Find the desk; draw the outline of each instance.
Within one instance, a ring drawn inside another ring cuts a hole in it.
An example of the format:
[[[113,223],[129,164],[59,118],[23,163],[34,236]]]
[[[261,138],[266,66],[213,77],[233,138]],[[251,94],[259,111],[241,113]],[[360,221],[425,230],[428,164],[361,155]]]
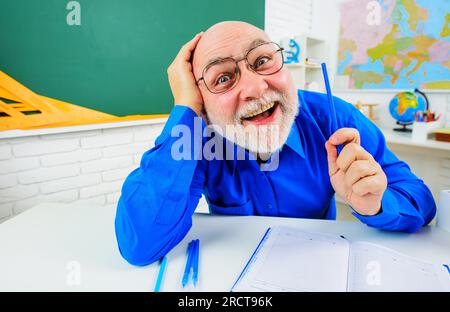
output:
[[[428,139],[424,141],[412,141],[412,132],[402,132],[391,130],[393,129],[381,128],[385,138],[388,145],[403,146],[403,147],[412,149],[417,152],[421,152],[425,154],[431,154],[437,156],[450,157],[450,143],[448,142],[437,141],[433,139]]]
[[[421,142],[413,141],[410,133],[394,131],[387,128],[381,128],[389,148],[398,158],[406,162],[410,167],[413,173],[417,175],[430,188],[436,203],[438,203],[441,190],[450,189],[450,143],[437,141],[431,139]],[[356,220],[347,208],[344,200],[336,195],[337,207],[337,212],[338,218],[348,220]]]
[[[61,204],[52,203],[39,205],[5,222],[0,225],[0,291],[152,291],[157,277],[159,267],[156,263],[145,267],[133,267],[120,257],[116,244],[114,228],[115,207]],[[225,216],[195,214],[193,218],[193,227],[184,240],[169,253],[162,291],[181,291],[181,279],[186,259],[186,247],[188,242],[195,238],[199,238],[201,242],[200,267],[200,284],[197,289],[204,291],[228,291],[246,263],[267,228],[274,225],[283,225],[300,227],[306,230],[346,235],[351,240],[364,240],[380,244],[404,253],[427,261],[441,263],[450,262],[450,234],[432,226],[422,229],[419,233],[413,234],[383,232],[355,222],[299,219],[289,218]],[[74,275],[74,260],[79,265],[80,285],[67,283],[67,278]]]
[[[437,141],[431,139],[421,142],[416,142],[411,139],[411,133],[405,133],[394,131],[391,129],[381,129],[386,139],[387,145],[395,154],[398,158],[405,161],[416,175],[423,180],[430,189],[436,202],[438,203],[440,191],[446,189],[450,189],[450,143]]]

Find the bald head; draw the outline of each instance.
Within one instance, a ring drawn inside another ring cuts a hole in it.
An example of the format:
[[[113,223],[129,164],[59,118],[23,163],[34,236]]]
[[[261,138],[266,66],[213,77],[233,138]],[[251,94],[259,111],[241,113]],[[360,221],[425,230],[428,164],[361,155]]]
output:
[[[211,62],[218,59],[228,57],[236,57],[247,51],[249,49],[261,42],[266,42],[270,40],[266,33],[262,30],[248,23],[237,21],[224,21],[216,24],[210,27],[202,36],[196,47],[192,62],[194,74],[197,80],[201,75],[203,68]]]
[[[235,21],[228,21],[216,24],[209,28],[201,37],[196,46],[192,61],[192,68],[196,82],[201,78],[205,67],[214,62],[229,58],[239,61],[253,48],[261,45],[263,50],[254,50],[251,60],[246,60],[252,64],[239,63],[237,69],[231,62],[222,62],[216,66],[211,66],[203,80],[197,84],[203,100],[205,116],[210,124],[227,139],[255,153],[271,153],[281,147],[287,138],[298,111],[298,105],[297,92],[288,68],[282,66],[282,53],[278,54],[281,50],[270,44],[262,45],[271,41],[267,34],[262,30],[248,23]],[[226,129],[230,125],[235,130],[228,134],[220,129]],[[220,92],[213,92],[207,87],[213,85],[213,90],[217,87]],[[262,72],[263,68],[269,71],[273,69],[272,73]],[[239,74],[234,76],[231,72],[233,69]],[[256,129],[258,133],[254,133],[251,129]],[[276,129],[274,132],[267,129]]]

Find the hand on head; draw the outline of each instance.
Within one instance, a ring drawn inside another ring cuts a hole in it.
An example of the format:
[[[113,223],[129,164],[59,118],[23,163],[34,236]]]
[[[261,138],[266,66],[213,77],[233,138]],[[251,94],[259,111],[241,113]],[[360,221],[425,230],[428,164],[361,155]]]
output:
[[[168,77],[175,104],[191,107],[199,116],[203,109],[203,99],[194,77],[193,72],[193,67],[191,61],[193,53],[203,33],[201,32],[183,46],[167,70]]]

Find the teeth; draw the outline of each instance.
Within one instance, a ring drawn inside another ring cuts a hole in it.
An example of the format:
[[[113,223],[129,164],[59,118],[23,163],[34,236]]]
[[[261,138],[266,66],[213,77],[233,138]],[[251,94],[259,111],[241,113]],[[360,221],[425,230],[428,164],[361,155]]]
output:
[[[257,110],[249,113],[247,114],[243,117],[244,119],[252,117],[262,113],[272,108],[275,104],[276,103],[272,102],[264,105]]]

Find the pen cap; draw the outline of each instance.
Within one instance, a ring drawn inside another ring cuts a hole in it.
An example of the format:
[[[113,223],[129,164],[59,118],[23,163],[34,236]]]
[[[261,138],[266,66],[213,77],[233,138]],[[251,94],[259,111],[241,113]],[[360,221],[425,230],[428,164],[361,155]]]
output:
[[[450,190],[442,190],[440,194],[439,203],[437,209],[437,213],[436,226],[448,232],[450,232]]]

